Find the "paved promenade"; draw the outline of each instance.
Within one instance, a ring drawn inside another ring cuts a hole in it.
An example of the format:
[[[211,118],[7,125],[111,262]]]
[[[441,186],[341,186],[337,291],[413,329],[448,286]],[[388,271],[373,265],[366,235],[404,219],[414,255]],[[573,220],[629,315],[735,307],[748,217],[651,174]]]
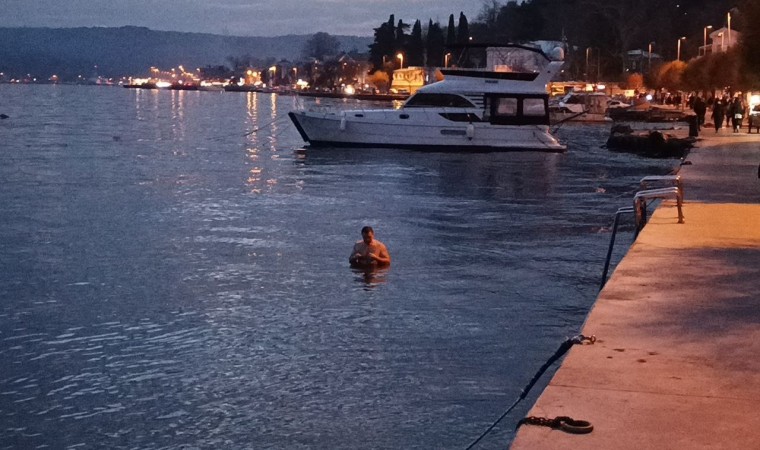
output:
[[[685,196],[685,224],[678,224],[675,204],[666,201],[657,209],[600,294],[580,333],[597,336],[595,345],[574,346],[528,415],[544,417],[566,416],[591,422],[595,430],[584,436],[532,425],[522,426],[511,447],[515,450],[566,449],[760,449],[760,254],[760,135],[737,135],[725,130],[717,136],[709,129],[687,158],[692,164],[681,167]]]

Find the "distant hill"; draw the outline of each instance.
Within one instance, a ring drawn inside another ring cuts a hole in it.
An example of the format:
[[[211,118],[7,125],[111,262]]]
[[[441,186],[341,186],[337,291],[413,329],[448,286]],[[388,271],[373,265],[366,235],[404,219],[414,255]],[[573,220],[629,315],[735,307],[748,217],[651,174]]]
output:
[[[5,72],[6,78],[22,76],[28,74],[45,79],[55,73],[63,79],[74,79],[79,75],[90,77],[95,74],[110,77],[144,74],[153,66],[165,69],[182,65],[188,69],[210,65],[229,65],[228,58],[249,57],[263,61],[268,59],[296,61],[300,59],[303,46],[312,35],[291,35],[275,37],[240,37],[195,33],[156,31],[141,27],[126,26],[117,28],[0,28],[0,72]],[[355,51],[366,52],[373,39],[368,37],[346,36],[335,36],[341,44],[343,52]]]

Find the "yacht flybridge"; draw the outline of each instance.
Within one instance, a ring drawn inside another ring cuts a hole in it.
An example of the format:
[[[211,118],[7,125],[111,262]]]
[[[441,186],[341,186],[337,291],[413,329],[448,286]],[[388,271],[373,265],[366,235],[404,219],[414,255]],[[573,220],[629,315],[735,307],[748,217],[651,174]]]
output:
[[[460,69],[441,69],[445,79],[421,88],[398,109],[370,109],[338,111],[293,111],[288,114],[304,140],[312,147],[384,147],[452,151],[537,151],[562,152],[567,149],[550,134],[547,84],[563,65],[563,60],[552,60],[540,50],[521,47],[542,56],[544,65],[538,72],[512,72],[492,70]]]

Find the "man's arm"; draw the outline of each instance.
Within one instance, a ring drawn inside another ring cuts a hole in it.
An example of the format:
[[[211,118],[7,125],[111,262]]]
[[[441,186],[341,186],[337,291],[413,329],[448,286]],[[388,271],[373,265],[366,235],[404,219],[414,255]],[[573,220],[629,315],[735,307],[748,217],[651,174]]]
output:
[[[349,257],[349,262],[350,264],[354,264],[358,263],[361,257],[361,253],[358,248],[358,244],[355,244]]]
[[[379,249],[377,254],[370,254],[376,262],[381,265],[390,265],[391,262],[391,258],[387,249],[383,244]]]

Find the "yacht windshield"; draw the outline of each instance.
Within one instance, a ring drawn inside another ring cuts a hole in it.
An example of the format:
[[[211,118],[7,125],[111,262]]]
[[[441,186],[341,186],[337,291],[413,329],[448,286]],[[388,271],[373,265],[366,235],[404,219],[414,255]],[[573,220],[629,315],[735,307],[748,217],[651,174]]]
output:
[[[404,107],[440,107],[463,108],[474,108],[475,106],[468,100],[458,95],[452,94],[420,93],[418,93],[413,96],[405,103]]]

